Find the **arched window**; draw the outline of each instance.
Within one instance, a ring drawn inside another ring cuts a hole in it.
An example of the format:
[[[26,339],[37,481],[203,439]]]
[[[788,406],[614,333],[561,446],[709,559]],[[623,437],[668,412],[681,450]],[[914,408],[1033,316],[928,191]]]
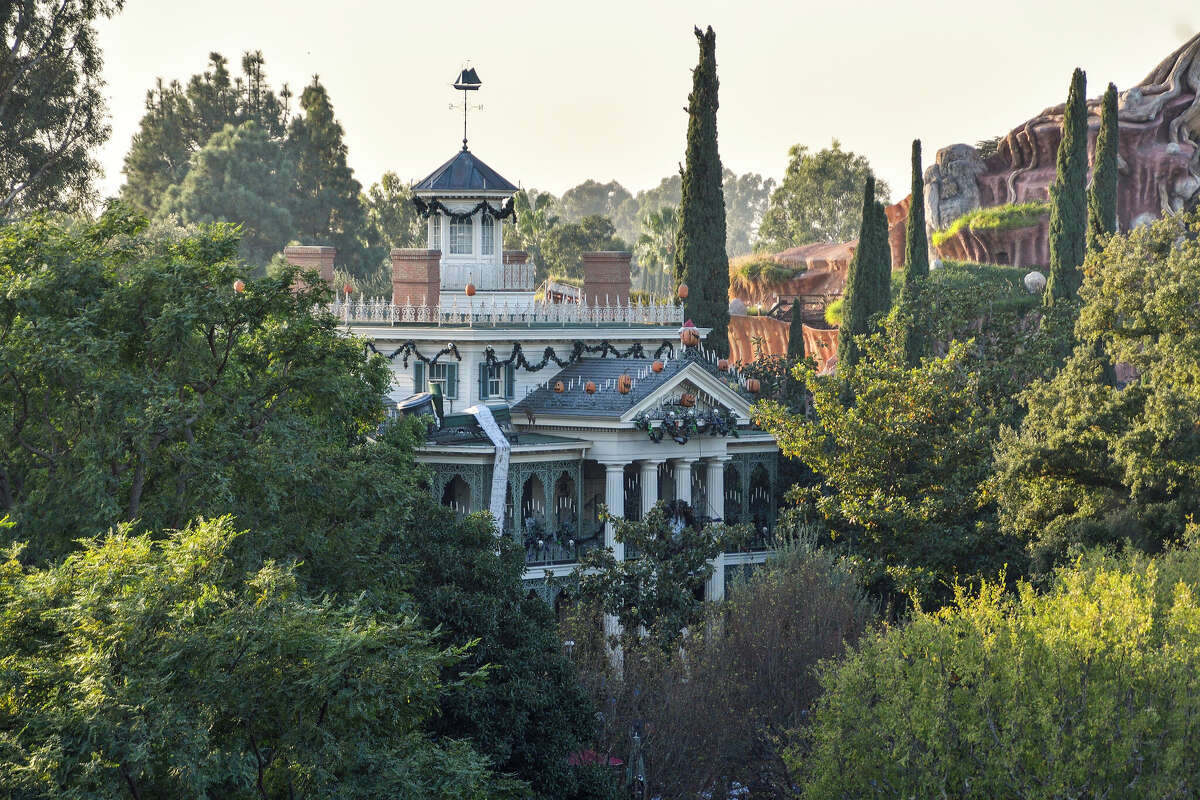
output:
[[[451,220],[449,228],[449,251],[451,255],[469,255],[473,253],[473,235],[472,220],[469,218],[462,221]]]
[[[442,220],[441,215],[435,212],[430,218],[429,239],[429,249],[441,250],[441,240]]]
[[[495,219],[489,214],[485,212],[481,216],[481,254],[485,256],[495,255]]]

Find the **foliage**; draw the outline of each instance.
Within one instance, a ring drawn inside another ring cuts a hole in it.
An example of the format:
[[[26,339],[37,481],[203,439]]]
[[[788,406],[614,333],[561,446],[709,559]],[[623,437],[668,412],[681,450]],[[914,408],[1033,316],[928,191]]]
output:
[[[411,248],[424,247],[426,242],[426,224],[416,210],[410,186],[404,183],[394,172],[388,171],[360,197],[366,216],[367,252],[374,255],[374,271],[353,281],[368,296],[382,296],[390,299],[392,290],[390,252],[394,248]]]
[[[736,296],[756,294],[759,289],[789,280],[801,273],[803,269],[798,270],[775,260],[771,255],[762,253],[749,253],[731,259],[729,263],[730,292]]]
[[[675,259],[678,227],[676,206],[664,206],[656,211],[648,212],[642,220],[642,232],[636,243],[635,251],[638,267],[638,281],[643,290],[662,296],[674,296],[670,282],[670,275]]]
[[[923,301],[919,290],[930,272],[930,267],[924,215],[924,187],[920,139],[912,142],[911,177],[912,192],[905,232],[905,251],[904,282],[901,294],[901,307],[903,318],[911,323],[917,319],[917,310]],[[927,332],[914,324],[904,324],[902,328],[903,344],[906,363],[910,366],[917,366],[929,347]]]
[[[591,216],[607,217],[612,222],[617,235],[629,242],[637,237],[636,229],[640,219],[637,215],[633,195],[615,179],[604,183],[589,179],[565,191],[555,204],[555,211],[565,222],[577,222]]]
[[[957,218],[946,228],[933,233],[931,240],[935,247],[940,247],[965,230],[976,231],[987,230],[1002,231],[1027,227],[1037,224],[1042,217],[1050,212],[1050,204],[1042,201],[1029,201],[1021,203],[1012,203],[975,209]]]
[[[571,277],[582,277],[582,255],[587,252],[607,250],[627,251],[628,245],[615,237],[611,220],[601,216],[589,216],[578,222],[564,222],[551,227],[541,244],[541,253],[545,263],[546,275],[541,277],[555,277],[561,275]]]
[[[731,259],[751,253],[758,231],[766,212],[771,194],[776,182],[770,178],[765,179],[757,173],[749,173],[739,176],[728,169],[723,169],[723,192],[725,201],[727,230],[726,250]]]
[[[829,663],[820,679],[825,692],[817,707],[810,736],[799,738],[789,760],[810,798],[859,797],[1187,797],[1197,793],[1195,765],[1200,753],[1195,675],[1200,667],[1200,564],[1194,548],[1153,559],[1092,556],[1056,573],[1053,586],[1043,595],[1024,583],[1016,596],[1006,596],[1001,585],[990,582],[974,595],[958,589],[953,606],[939,613],[918,612],[909,624],[866,636],[841,663]]]
[[[330,245],[337,248],[337,265],[356,277],[367,277],[378,271],[379,264],[385,254],[378,251],[369,254],[363,242],[366,219],[360,193],[361,187],[347,163],[347,150],[342,127],[335,118],[329,96],[317,77],[301,93],[300,104],[303,113],[292,120],[288,132],[287,149],[296,164],[294,185],[288,196],[294,222],[294,237],[309,245]]]
[[[1097,137],[1093,164],[1092,181],[1087,194],[1087,251],[1095,251],[1101,247],[1101,237],[1114,233],[1117,228],[1117,192],[1119,177],[1119,123],[1117,109],[1117,92],[1115,84],[1109,83],[1102,101],[1100,130]]]
[[[843,242],[853,240],[861,228],[861,187],[872,172],[866,158],[841,149],[840,142],[835,139],[829,147],[812,154],[806,146],[794,145],[789,152],[789,161],[783,181],[771,194],[769,204],[758,232],[756,250],[777,251],[814,242]],[[876,181],[876,200],[886,203],[890,192],[886,182]]]
[[[1193,422],[1200,417],[1200,396],[1195,379],[1200,372],[1200,338],[1196,332],[1193,298],[1200,295],[1200,223],[1194,215],[1166,219],[1108,239],[1101,251],[1088,254],[1081,297],[1084,303],[1074,332],[1080,344],[1059,373],[1030,387],[1022,399],[1029,411],[1019,429],[1005,431],[997,448],[995,485],[1005,529],[1026,543],[1039,568],[1046,569],[1075,547],[1100,543],[1117,544],[1128,538],[1134,546],[1153,551],[1182,534],[1182,520],[1200,510],[1200,436]],[[1118,365],[1127,382],[1121,384],[1105,379],[1105,362]]]
[[[1057,154],[1055,182],[1049,188],[1051,210],[1049,226],[1050,270],[1043,296],[1045,304],[1050,307],[1062,301],[1070,301],[1076,298],[1083,278],[1081,268],[1084,260],[1087,219],[1085,188],[1087,169],[1087,137],[1086,78],[1081,68],[1074,71],[1064,112],[1062,137]]]
[[[241,256],[255,266],[263,267],[287,244],[295,228],[292,213],[284,203],[295,181],[295,165],[254,122],[246,122],[236,128],[229,126],[215,134],[203,148],[192,157],[192,165],[183,181],[167,189],[158,213],[164,216],[174,215],[187,224],[230,222],[241,227]]]
[[[464,648],[439,649],[410,616],[381,614],[358,599],[343,603],[305,598],[292,568],[268,561],[253,573],[239,571],[230,554],[234,532],[229,518],[192,525],[157,542],[126,527],[82,542],[82,550],[48,569],[23,569],[14,550],[0,569],[0,676],[6,701],[0,709],[0,786],[19,797],[220,797],[244,798],[416,796],[454,798],[518,794],[515,782],[490,778],[484,760],[466,745],[448,741],[437,745],[421,730],[440,698],[439,670],[462,657]]]
[[[102,57],[96,39],[95,20],[110,17],[122,8],[123,0],[65,0],[58,2],[28,0],[0,5],[0,218],[23,215],[33,210],[73,210],[91,198],[91,182],[100,169],[90,153],[109,137],[103,94]]]
[[[844,320],[845,296],[835,300],[828,305],[825,310],[824,317],[826,323],[834,327],[841,327]]]
[[[679,221],[674,276],[677,282],[689,285],[690,293],[685,303],[688,316],[699,326],[712,328],[707,340],[709,348],[720,354],[728,354],[728,300],[729,280],[726,248],[726,215],[722,179],[723,175],[717,141],[718,78],[716,73],[715,34],[710,26],[706,31],[694,29],[700,52],[698,64],[693,71],[693,84],[688,103],[689,117],[681,196],[678,214]]]
[[[522,189],[515,194],[513,200],[516,212],[515,225],[505,226],[505,240],[504,245],[506,249],[522,249],[528,252],[537,269],[539,280],[544,280],[547,275],[547,267],[545,250],[550,232],[558,223],[558,217],[551,213],[554,203],[553,194]]]
[[[862,221],[858,243],[849,266],[843,298],[841,332],[839,336],[839,363],[854,364],[859,358],[859,339],[874,330],[880,316],[890,308],[890,247],[888,242],[886,217],[875,200],[875,179],[869,175],[864,183]]]

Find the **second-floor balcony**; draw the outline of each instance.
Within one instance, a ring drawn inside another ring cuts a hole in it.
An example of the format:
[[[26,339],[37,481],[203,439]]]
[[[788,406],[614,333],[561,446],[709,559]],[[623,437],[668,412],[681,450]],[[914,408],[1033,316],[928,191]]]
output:
[[[474,285],[478,291],[515,291],[532,292],[535,288],[535,268],[533,263],[462,262],[442,259],[440,285],[442,290],[464,290],[469,283]]]

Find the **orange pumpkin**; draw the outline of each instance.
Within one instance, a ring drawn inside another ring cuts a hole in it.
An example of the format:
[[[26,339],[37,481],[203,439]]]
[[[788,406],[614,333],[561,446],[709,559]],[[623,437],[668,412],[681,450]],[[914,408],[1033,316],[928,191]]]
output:
[[[730,364],[729,359],[718,359],[717,366],[720,371],[728,371]]]
[[[236,279],[233,283],[233,288],[236,293],[243,293],[245,289],[245,285],[244,281],[240,279]]]
[[[681,330],[680,338],[682,344],[686,347],[694,347],[698,345],[701,340],[697,331],[694,327],[686,327]]]
[[[683,393],[680,398],[680,404],[685,407],[694,407],[696,400],[694,395],[690,393]]]
[[[554,385],[554,391],[557,393],[563,393],[565,390],[565,384],[561,381],[557,381]]]
[[[680,284],[677,291],[678,297],[682,300],[687,298],[689,293],[689,289],[687,284]]]
[[[655,360],[652,365],[651,368],[653,372],[658,373],[662,372],[664,368],[664,363],[660,360]]]
[[[465,288],[465,294],[469,297],[473,297],[476,293],[476,286],[472,283],[468,283]]]
[[[622,374],[617,381],[617,388],[619,393],[624,394],[630,393],[632,386],[632,379],[630,375],[626,374]]]
[[[757,394],[761,388],[759,379],[755,378],[748,378],[745,385],[748,392]]]
[[[353,293],[354,289],[352,285],[346,284],[343,288],[343,292],[348,295]]]
[[[585,386],[585,391],[589,394],[594,394],[596,391],[596,385],[593,381],[588,381]]]

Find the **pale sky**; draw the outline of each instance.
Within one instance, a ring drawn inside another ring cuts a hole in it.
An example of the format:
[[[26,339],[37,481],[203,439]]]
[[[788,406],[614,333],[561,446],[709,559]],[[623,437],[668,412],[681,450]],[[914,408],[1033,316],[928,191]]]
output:
[[[1200,29],[1200,4],[1190,0],[1011,0],[1007,2],[750,0],[598,0],[465,0],[426,2],[207,0],[203,3],[127,0],[124,12],[100,25],[113,135],[101,153],[107,195],[122,185],[121,163],[143,112],[144,95],[158,77],[183,81],[204,69],[209,51],[220,51],[237,70],[244,50],[261,49],[272,86],[288,82],[297,95],[315,72],[321,76],[346,134],[350,164],[365,187],[391,169],[407,180],[420,179],[461,148],[461,114],[447,107],[462,96],[448,86],[468,60],[484,81],[470,125],[471,150],[515,184],[560,192],[586,179],[617,180],[636,193],[677,170],[685,145],[687,96],[698,51],[692,25],[714,26],[720,83],[719,140],[721,159],[730,170],[781,177],[791,144],[826,147],[833,137],[867,158],[898,200],[908,192],[910,139],[922,138],[928,164],[937,148],[1003,134],[1046,107],[1063,101],[1074,66],[1087,70],[1089,96],[1099,95],[1110,80],[1124,90]]]

